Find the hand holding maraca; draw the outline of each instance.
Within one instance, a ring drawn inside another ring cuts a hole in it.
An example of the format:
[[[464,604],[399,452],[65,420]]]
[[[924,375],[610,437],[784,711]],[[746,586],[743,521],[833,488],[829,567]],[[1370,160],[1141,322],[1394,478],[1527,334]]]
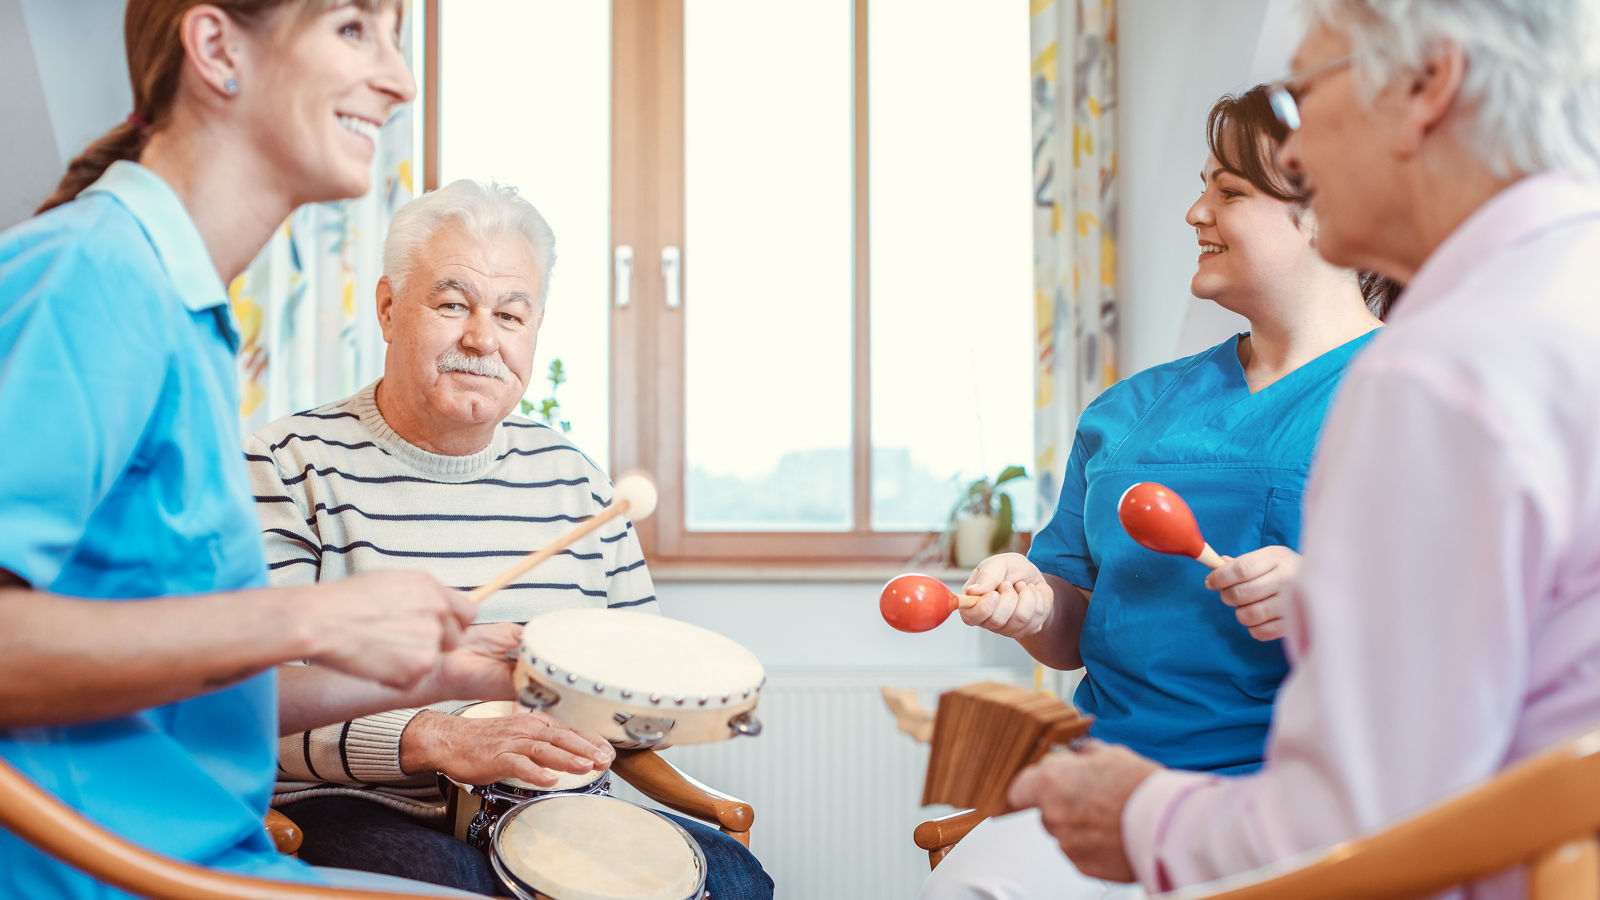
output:
[[[979,597],[978,603],[960,611],[965,624],[981,627],[1004,636],[1019,639],[1028,638],[1042,631],[1048,623],[1054,606],[1053,590],[1039,569],[1024,555],[1017,553],[1002,553],[988,558],[976,567],[963,588],[966,594]]]
[[[979,597],[970,595],[958,597],[936,577],[919,574],[904,574],[891,579],[880,593],[880,612],[886,623],[897,630],[916,633],[931,630],[940,624],[957,608],[969,608],[978,602]]]
[[[1301,558],[1299,554],[1287,547],[1274,545],[1261,548],[1226,560],[1226,564],[1210,573],[1205,580],[1205,587],[1218,592],[1222,602],[1233,608],[1237,621],[1247,629],[1252,637],[1263,642],[1281,638],[1284,633],[1284,618],[1291,589],[1296,578]]]
[[[1205,586],[1218,592],[1224,603],[1235,608],[1236,619],[1259,641],[1269,641],[1282,637],[1287,592],[1297,573],[1300,557],[1291,549],[1279,546],[1264,547],[1232,559],[1220,557],[1203,539],[1189,506],[1171,489],[1153,482],[1141,482],[1130,486],[1119,501],[1118,516],[1125,530],[1139,544],[1154,551],[1195,558],[1212,569]]]
[[[943,622],[951,612],[959,609],[966,624],[980,626],[1008,637],[1023,638],[1038,633],[1048,620],[1052,605],[1052,590],[1038,569],[1021,554],[1009,553],[991,557],[980,564],[969,579],[963,595],[958,596],[933,576],[914,574],[901,575],[888,582],[880,595],[880,611],[887,623],[900,631],[919,632],[930,630]]]

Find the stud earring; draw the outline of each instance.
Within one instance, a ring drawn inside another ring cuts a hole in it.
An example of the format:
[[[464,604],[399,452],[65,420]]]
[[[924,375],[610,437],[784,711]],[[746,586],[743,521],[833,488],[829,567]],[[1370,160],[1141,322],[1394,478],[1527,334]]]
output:
[[[224,88],[227,93],[232,94],[237,93],[238,89],[238,80],[234,77],[228,77],[224,84]]]

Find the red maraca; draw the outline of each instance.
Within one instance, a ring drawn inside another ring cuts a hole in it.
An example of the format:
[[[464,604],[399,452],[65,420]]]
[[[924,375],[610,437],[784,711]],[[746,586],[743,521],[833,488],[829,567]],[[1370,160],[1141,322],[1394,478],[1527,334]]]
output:
[[[1215,571],[1225,562],[1203,539],[1197,523],[1189,507],[1177,493],[1163,485],[1151,482],[1140,482],[1126,489],[1119,502],[1118,514],[1123,527],[1134,541],[1147,548],[1158,552],[1195,558]]]
[[[971,608],[981,597],[963,594],[959,597],[937,578],[919,574],[905,574],[893,578],[885,585],[880,596],[880,611],[885,621],[893,628],[907,632],[923,632],[938,627],[953,610]]]

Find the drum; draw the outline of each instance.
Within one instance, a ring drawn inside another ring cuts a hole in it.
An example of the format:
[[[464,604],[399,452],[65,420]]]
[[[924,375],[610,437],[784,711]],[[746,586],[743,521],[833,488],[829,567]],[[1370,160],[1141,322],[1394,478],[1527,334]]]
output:
[[[494,827],[489,853],[492,867],[513,896],[528,900],[697,900],[705,896],[706,862],[703,852],[684,829],[662,814],[616,798],[592,795],[553,795],[526,801],[503,816]]]
[[[525,627],[514,680],[519,700],[579,729],[595,733],[620,746],[637,748],[711,742],[760,732],[761,724],[753,715],[765,678],[763,666],[749,650],[721,635],[684,622],[630,610],[576,609],[556,611],[533,619]]]
[[[512,778],[486,785],[465,785],[440,773],[439,780],[440,788],[446,799],[447,818],[452,822],[455,836],[483,850],[487,849],[491,828],[498,819],[513,807],[530,799],[549,795],[566,793],[608,795],[610,788],[610,773],[604,769],[582,774],[557,772],[557,783],[551,787],[543,787],[518,779]],[[468,718],[487,718],[519,714],[519,708],[514,701],[482,701],[465,707],[454,714]]]

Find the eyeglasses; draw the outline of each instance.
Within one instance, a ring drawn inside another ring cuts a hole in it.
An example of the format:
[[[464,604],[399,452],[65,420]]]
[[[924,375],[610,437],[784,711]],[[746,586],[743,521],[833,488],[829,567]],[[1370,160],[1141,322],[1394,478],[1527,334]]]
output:
[[[1351,54],[1331,61],[1303,73],[1273,82],[1267,87],[1267,97],[1271,108],[1278,121],[1291,132],[1298,130],[1302,125],[1298,105],[1312,79],[1336,71],[1353,63],[1355,56]]]

